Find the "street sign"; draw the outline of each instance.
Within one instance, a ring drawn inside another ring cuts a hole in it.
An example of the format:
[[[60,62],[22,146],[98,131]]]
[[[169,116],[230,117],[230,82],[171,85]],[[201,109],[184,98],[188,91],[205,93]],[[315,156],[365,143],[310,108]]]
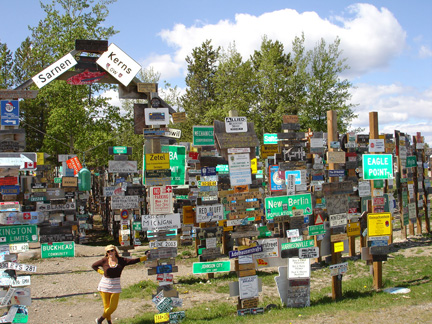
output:
[[[326,229],[324,228],[324,224],[319,224],[321,225],[312,225],[308,227],[308,235],[311,236],[317,235],[324,234],[326,233]]]
[[[219,272],[229,272],[231,268],[231,262],[229,261],[217,261],[213,262],[194,262],[193,265],[193,274],[201,274]]]
[[[278,138],[277,133],[265,133],[263,136],[264,142],[263,140],[263,144],[278,144]]]
[[[212,126],[193,126],[193,146],[212,146],[215,144],[214,137],[214,127]]]
[[[293,210],[303,210],[303,215],[308,215],[312,214],[312,204],[311,193],[307,194],[304,194],[288,196],[269,197],[265,198],[266,217],[268,221],[272,219],[276,216],[281,216],[286,215],[293,216]]]
[[[111,173],[137,173],[137,161],[116,161],[110,160],[109,163],[108,172]]]
[[[38,234],[36,225],[21,225],[19,226],[6,226],[0,227],[0,245],[4,244],[8,244],[38,242]]]
[[[73,56],[69,53],[58,60],[33,77],[32,78],[33,82],[40,88],[41,88],[49,83],[54,80],[62,74],[77,64],[77,62]]]
[[[114,146],[108,148],[108,154],[112,155],[117,154],[122,154],[131,155],[132,153],[132,147],[122,146]]]
[[[170,169],[169,153],[148,153],[150,154],[145,154],[145,169],[148,170],[155,170]]]
[[[393,161],[392,154],[363,154],[362,159],[363,179],[366,180],[393,179]]]
[[[19,124],[19,101],[17,100],[2,100],[1,99],[0,104],[1,125],[3,126],[18,126]]]
[[[30,152],[19,152],[15,153],[9,152],[2,152],[0,155],[0,168],[7,168],[5,167],[14,168],[18,168],[21,170],[35,170],[37,167],[37,154]]]
[[[75,245],[73,241],[71,242],[53,242],[52,244],[44,243],[41,244],[41,258],[67,257],[74,257],[75,255]]]
[[[315,246],[314,245],[314,240],[310,239],[312,240],[297,241],[299,242],[282,243],[281,246],[281,250],[294,249],[306,248]]]
[[[109,45],[108,50],[102,54],[96,62],[100,66],[104,69],[115,78],[119,81],[126,87],[127,87],[137,73],[141,70],[141,66],[130,57],[118,47],[113,43]]]
[[[392,233],[392,222],[391,217],[392,219],[391,213],[369,213],[367,218],[368,228],[368,236],[390,236]]]
[[[247,118],[245,117],[225,117],[225,128],[227,133],[237,133],[246,132],[248,131],[247,126]]]

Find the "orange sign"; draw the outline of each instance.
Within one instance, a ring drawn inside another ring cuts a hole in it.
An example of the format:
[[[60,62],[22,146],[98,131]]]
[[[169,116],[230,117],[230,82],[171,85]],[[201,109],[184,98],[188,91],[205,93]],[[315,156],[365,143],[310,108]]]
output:
[[[194,224],[195,220],[195,213],[192,206],[183,206],[183,223],[186,224]]]
[[[78,173],[82,168],[82,166],[77,156],[74,157],[66,161],[67,165],[69,169],[74,169],[74,175],[78,174]]]
[[[240,185],[238,186],[234,186],[234,193],[238,193],[249,192],[249,186],[247,185]]]

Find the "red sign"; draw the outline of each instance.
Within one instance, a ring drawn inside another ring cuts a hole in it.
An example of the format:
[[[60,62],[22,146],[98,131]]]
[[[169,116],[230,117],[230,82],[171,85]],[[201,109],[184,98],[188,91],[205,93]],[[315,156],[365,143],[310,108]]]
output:
[[[128,211],[126,210],[122,210],[121,213],[121,218],[124,219],[128,219],[129,215]]]
[[[23,219],[26,220],[30,220],[31,218],[31,213],[27,212],[24,212],[23,215]]]
[[[375,206],[379,205],[381,206],[385,205],[385,197],[373,197],[373,205]]]
[[[324,223],[324,221],[322,215],[318,213],[317,215],[316,213],[315,220],[315,225],[320,225]]]
[[[90,72],[86,69],[85,71],[74,76],[69,78],[67,81],[68,84],[77,85],[82,85],[91,84],[100,81],[102,78],[106,73],[107,72]]]
[[[18,177],[1,177],[0,180],[0,186],[14,185],[18,184]]]
[[[82,168],[82,166],[78,158],[79,157],[74,157],[66,161],[67,165],[69,169],[74,169],[74,175],[76,175]]]
[[[189,152],[189,158],[191,158],[193,160],[198,160],[199,158],[199,153],[197,152]]]

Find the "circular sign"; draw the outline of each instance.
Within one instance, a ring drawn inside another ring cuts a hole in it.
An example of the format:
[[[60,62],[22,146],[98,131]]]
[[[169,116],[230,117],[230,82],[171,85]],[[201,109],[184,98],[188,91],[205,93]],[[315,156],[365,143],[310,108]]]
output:
[[[128,219],[129,215],[128,211],[126,210],[122,210],[121,213],[121,218],[124,219]]]

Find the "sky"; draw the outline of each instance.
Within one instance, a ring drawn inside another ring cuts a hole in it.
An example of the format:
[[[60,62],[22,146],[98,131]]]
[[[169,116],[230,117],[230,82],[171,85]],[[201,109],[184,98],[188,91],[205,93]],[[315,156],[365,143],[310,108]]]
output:
[[[362,127],[367,134],[369,127],[369,112],[378,111],[379,133],[394,133],[395,129],[413,135],[420,131],[428,143],[432,143],[432,74],[432,0],[390,0],[359,2],[340,0],[267,0],[217,0],[171,0],[159,1],[137,0],[119,0],[109,7],[110,14],[103,26],[112,26],[120,32],[107,41],[115,44],[145,68],[152,68],[161,74],[160,84],[166,81],[184,91],[187,68],[185,57],[192,54],[192,49],[200,46],[206,39],[211,39],[214,47],[220,46],[225,49],[233,42],[245,61],[260,46],[263,36],[282,42],[286,52],[291,52],[291,44],[295,36],[305,35],[307,49],[312,49],[322,37],[329,45],[338,37],[341,41],[340,48],[350,67],[341,77],[353,83],[351,103],[357,106],[353,109],[359,117],[353,121],[352,128]],[[30,33],[27,26],[34,26],[46,16],[37,0],[0,0],[0,10],[3,14],[0,20],[0,42],[5,43],[13,52]],[[113,93],[113,103],[118,103]]]

